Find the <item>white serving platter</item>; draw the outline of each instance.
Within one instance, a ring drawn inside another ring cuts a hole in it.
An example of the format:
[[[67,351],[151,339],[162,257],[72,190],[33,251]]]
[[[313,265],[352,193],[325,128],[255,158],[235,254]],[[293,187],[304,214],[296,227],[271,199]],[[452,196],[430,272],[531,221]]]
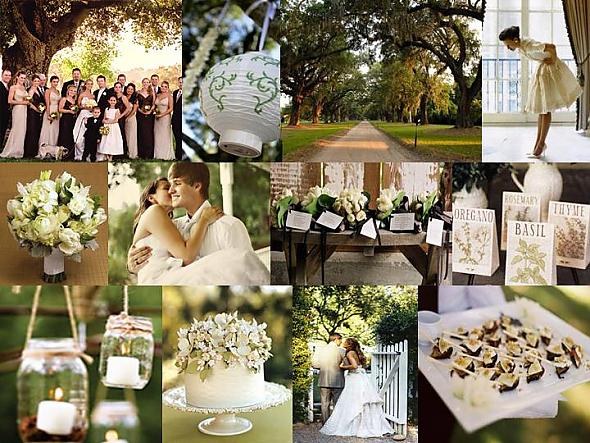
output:
[[[458,312],[443,314],[441,319],[439,335],[442,331],[453,331],[459,327],[470,329],[481,326],[486,320],[497,319],[503,314],[517,318],[527,327],[549,327],[553,332],[555,340],[568,336],[573,338],[574,342],[582,346],[585,352],[582,365],[577,369],[573,364],[560,380],[553,366],[545,362],[541,362],[546,372],[540,380],[527,383],[525,378],[521,378],[519,385],[514,391],[508,391],[500,394],[498,399],[492,403],[481,407],[474,407],[453,395],[450,375],[451,359],[437,360],[430,357],[432,345],[419,344],[418,361],[419,369],[467,432],[472,432],[503,418],[517,416],[519,411],[556,396],[574,386],[590,380],[590,371],[588,367],[588,352],[590,352],[590,338],[560,318],[530,299],[521,299],[508,303]],[[546,346],[540,343],[538,350],[544,350]]]

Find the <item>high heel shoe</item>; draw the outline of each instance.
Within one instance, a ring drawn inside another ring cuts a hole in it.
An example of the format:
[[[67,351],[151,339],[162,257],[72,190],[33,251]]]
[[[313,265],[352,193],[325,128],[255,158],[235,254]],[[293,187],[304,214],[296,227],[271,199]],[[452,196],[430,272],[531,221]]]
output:
[[[528,158],[540,159],[542,157],[544,157],[547,146],[545,142],[539,155],[533,153],[535,152],[527,153],[526,156]]]

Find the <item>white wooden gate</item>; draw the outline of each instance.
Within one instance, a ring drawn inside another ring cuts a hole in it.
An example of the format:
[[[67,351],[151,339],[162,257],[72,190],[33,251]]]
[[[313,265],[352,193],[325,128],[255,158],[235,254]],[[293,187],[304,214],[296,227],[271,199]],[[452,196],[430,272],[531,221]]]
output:
[[[396,434],[407,435],[407,414],[408,382],[407,378],[408,368],[408,343],[405,339],[404,341],[391,345],[387,345],[378,344],[376,348],[372,353],[372,364],[371,377],[380,394],[384,401],[384,409],[387,419],[393,422],[394,430]]]
[[[375,349],[366,349],[366,353],[372,355],[370,376],[373,383],[376,387],[384,401],[384,409],[387,419],[393,423],[395,434],[407,435],[407,414],[408,382],[407,378],[408,368],[408,341],[404,341],[391,345],[378,344]],[[319,409],[320,405],[314,402],[314,383],[310,387],[308,401],[308,419],[313,422],[314,414],[314,409]],[[309,343],[309,348],[312,356],[317,348],[316,344]],[[311,369],[311,375],[319,371]]]

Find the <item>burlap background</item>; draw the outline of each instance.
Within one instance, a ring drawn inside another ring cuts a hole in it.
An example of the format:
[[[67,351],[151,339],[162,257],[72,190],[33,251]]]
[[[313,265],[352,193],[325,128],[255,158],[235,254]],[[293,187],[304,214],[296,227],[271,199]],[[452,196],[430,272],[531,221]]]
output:
[[[91,194],[99,194],[102,198],[102,207],[107,211],[107,163],[82,164],[72,163],[23,163],[6,163],[0,164],[0,284],[13,284],[17,285],[42,284],[43,262],[42,258],[33,258],[25,250],[20,248],[10,232],[7,222],[6,202],[17,195],[16,182],[26,183],[38,178],[40,172],[44,170],[52,170],[52,178],[56,177],[64,171],[69,172],[85,185],[91,185]],[[99,228],[97,239],[99,246],[97,251],[83,250],[81,263],[66,259],[65,263],[66,281],[67,285],[108,285],[108,222],[104,222]]]

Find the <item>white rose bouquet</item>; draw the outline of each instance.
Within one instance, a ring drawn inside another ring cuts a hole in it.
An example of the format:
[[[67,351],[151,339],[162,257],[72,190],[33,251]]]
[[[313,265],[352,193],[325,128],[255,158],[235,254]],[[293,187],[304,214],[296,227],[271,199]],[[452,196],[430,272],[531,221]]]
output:
[[[190,327],[179,329],[177,333],[178,339],[178,349],[176,363],[180,373],[185,372],[192,374],[198,374],[203,382],[208,377],[216,364],[221,363],[227,367],[243,366],[256,373],[262,369],[264,362],[272,356],[271,351],[272,340],[266,335],[266,323],[258,324],[255,319],[248,321],[238,317],[238,311],[232,314],[221,313],[202,321],[194,319]]]
[[[25,185],[18,183],[17,188],[19,195],[8,201],[7,206],[9,228],[21,247],[26,248],[33,257],[46,257],[58,255],[67,256],[76,261],[81,261],[80,253],[85,247],[94,250],[99,246],[95,239],[98,232],[98,226],[106,221],[107,217],[104,209],[100,207],[100,196],[90,195],[90,187],[83,186],[77,179],[66,172],[54,180],[51,179],[51,171],[42,171],[39,178]],[[60,271],[55,274],[63,274],[63,264]]]
[[[380,195],[376,200],[377,206],[377,219],[382,220],[387,219],[394,211],[398,209],[402,202],[405,196],[405,192],[403,191],[396,192],[393,188],[389,188],[381,190]]]
[[[336,199],[334,203],[333,208],[337,213],[345,217],[345,222],[349,228],[353,229],[362,224],[367,218],[368,205],[370,198],[369,194],[366,192],[356,188],[352,188],[343,190]]]
[[[271,218],[273,227],[284,228],[287,213],[290,208],[299,204],[299,198],[290,188],[285,188],[271,201]]]
[[[332,208],[336,199],[335,193],[326,187],[315,186],[310,188],[302,200],[301,205],[304,211],[310,213],[314,218],[321,214],[324,210],[328,210]]]

